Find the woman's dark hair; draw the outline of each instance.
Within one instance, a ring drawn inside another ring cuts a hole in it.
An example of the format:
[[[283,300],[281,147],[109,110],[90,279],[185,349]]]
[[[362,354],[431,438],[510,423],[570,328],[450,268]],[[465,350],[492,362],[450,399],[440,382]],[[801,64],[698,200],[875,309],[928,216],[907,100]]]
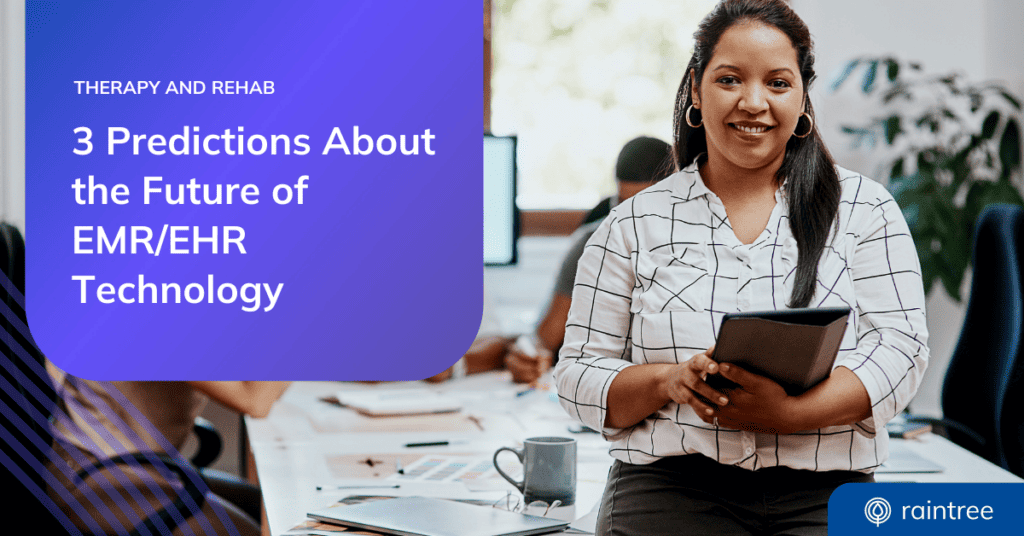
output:
[[[833,160],[821,138],[816,125],[812,123],[809,135],[803,138],[793,137],[787,143],[785,157],[775,177],[784,186],[789,208],[789,224],[798,246],[798,258],[794,287],[788,306],[793,307],[806,307],[814,294],[817,275],[817,264],[828,240],[831,225],[837,218],[840,195],[839,177]],[[688,65],[677,95],[674,113],[674,134],[673,159],[677,170],[684,168],[708,149],[703,124],[694,130],[687,123],[685,114],[692,103],[690,90],[691,72],[698,86],[721,37],[726,30],[738,23],[755,22],[774,27],[788,36],[797,53],[797,58],[804,89],[805,112],[813,118],[813,112],[807,92],[814,78],[812,42],[808,28],[783,0],[723,0],[701,22],[695,34],[694,52]],[[802,129],[806,121],[801,118],[797,128]]]

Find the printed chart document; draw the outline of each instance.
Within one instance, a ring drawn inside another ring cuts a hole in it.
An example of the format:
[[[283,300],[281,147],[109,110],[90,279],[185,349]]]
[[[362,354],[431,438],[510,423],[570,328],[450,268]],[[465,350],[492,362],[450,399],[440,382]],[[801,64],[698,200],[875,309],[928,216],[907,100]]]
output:
[[[404,481],[441,482],[461,482],[469,486],[497,477],[497,472],[490,457],[466,457],[435,455],[427,455],[404,468],[401,474],[396,473],[386,478],[390,480]]]

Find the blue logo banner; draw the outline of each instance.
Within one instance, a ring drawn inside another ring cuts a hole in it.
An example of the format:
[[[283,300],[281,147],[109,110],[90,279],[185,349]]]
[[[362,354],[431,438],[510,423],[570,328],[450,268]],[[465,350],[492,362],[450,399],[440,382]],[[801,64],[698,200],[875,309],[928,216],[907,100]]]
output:
[[[829,533],[833,535],[854,534],[858,535],[909,534],[926,533],[930,535],[975,533],[982,534],[998,534],[1021,533],[1018,513],[1024,496],[1024,484],[1014,484],[904,483],[900,484],[846,484],[837,489],[829,500]]]

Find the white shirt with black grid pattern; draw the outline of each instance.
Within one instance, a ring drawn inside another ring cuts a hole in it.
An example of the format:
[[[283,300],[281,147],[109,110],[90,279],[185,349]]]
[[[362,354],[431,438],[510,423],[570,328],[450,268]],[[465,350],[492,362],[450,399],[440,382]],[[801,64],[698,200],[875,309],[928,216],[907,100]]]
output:
[[[818,265],[817,286],[810,307],[849,306],[853,311],[835,365],[850,368],[865,385],[872,405],[872,417],[851,426],[834,426],[782,436],[733,430],[704,423],[689,406],[670,403],[633,427],[618,429],[604,427],[608,387],[620,370],[638,363],[681,363],[712,345],[725,312],[784,309],[792,292],[798,249],[788,224],[786,200],[779,191],[765,231],[750,245],[742,244],[731,230],[722,201],[704,185],[694,164],[644,191],[614,209],[590,239],[579,262],[566,334],[555,373],[560,402],[569,414],[612,440],[611,455],[625,462],[644,465],[666,456],[700,453],[715,460],[753,470],[775,466],[821,471],[834,470],[874,471],[888,456],[888,438],[883,426],[909,403],[920,383],[928,360],[924,297],[916,249],[903,215],[890,194],[879,184],[856,173],[838,167],[842,190],[838,219]]]

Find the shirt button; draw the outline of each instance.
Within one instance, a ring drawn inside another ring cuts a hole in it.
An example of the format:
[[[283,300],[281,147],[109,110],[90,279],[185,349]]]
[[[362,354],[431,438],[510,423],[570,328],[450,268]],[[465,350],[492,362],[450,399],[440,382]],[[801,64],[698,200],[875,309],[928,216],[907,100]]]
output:
[[[752,448],[748,447],[745,450],[745,454],[748,455],[752,454],[753,450]]]

